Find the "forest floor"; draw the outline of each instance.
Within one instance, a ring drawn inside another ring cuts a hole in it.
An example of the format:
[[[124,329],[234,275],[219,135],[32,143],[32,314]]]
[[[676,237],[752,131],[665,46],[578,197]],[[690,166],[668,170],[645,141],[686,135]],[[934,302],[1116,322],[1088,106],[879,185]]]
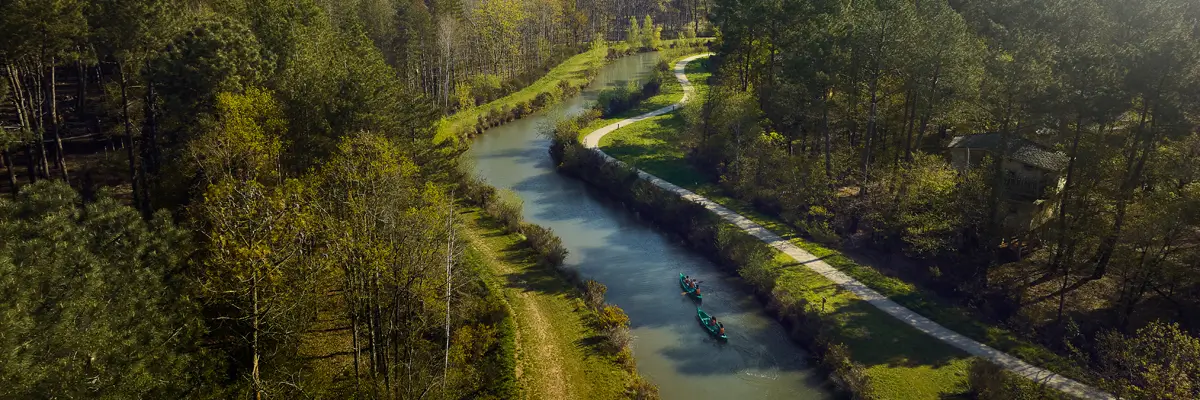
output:
[[[965,336],[1034,364],[1077,379],[1088,376],[1079,366],[1045,348],[1021,339],[1015,334],[1000,327],[982,322],[973,312],[935,294],[856,262],[849,256],[807,240],[795,229],[776,218],[756,212],[750,205],[726,196],[716,184],[687,162],[682,144],[685,121],[679,111],[645,119],[604,136],[599,143],[606,153],[639,169],[705,197],[747,218],[847,275],[873,289],[886,298]],[[963,393],[966,389],[966,372],[972,356],[893,317],[781,252],[776,251],[777,256],[771,268],[776,276],[776,288],[814,304],[826,304],[823,312],[838,322],[833,335],[849,347],[854,360],[864,365],[873,382],[873,391],[882,399],[936,399]],[[693,99],[704,100],[709,73],[695,61],[686,66],[687,79],[694,83]],[[665,106],[661,104],[649,104],[581,130],[581,136],[608,124]],[[671,90],[664,81],[664,93],[681,91],[677,82]]]
[[[578,290],[554,271],[537,265],[533,255],[521,236],[507,233],[498,224],[477,211],[463,213],[468,239],[473,249],[483,255],[484,262],[499,281],[515,315],[517,343],[517,375],[525,399],[610,399],[623,398],[633,376],[618,363],[616,357],[603,350],[599,332],[590,326],[591,312],[578,296]]]

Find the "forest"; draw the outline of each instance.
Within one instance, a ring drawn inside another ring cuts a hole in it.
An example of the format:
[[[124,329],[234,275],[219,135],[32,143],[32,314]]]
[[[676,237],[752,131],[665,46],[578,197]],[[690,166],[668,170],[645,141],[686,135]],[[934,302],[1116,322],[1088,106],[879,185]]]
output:
[[[0,205],[0,398],[514,398],[510,319],[465,252],[455,208],[467,180],[457,163],[465,143],[433,141],[440,118],[519,89],[596,40],[623,41],[631,19],[656,21],[664,38],[692,37],[706,26],[710,1],[441,0],[283,1],[275,0],[11,0],[0,5],[0,151],[4,172]]]
[[[1117,394],[1134,398],[1194,398],[1200,380],[1200,129],[1200,3],[1188,0],[1104,0],[798,1],[716,0],[710,18],[719,34],[714,77],[703,102],[685,108],[686,132],[682,138],[688,162],[728,194],[788,223],[815,241],[886,259],[887,272],[954,300],[1092,370],[1091,379]]]

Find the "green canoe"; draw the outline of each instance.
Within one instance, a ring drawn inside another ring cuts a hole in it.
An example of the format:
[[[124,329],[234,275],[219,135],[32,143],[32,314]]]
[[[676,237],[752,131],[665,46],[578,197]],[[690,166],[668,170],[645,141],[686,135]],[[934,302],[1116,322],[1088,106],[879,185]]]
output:
[[[711,335],[721,340],[726,340],[728,339],[726,335],[721,333],[719,327],[710,324],[712,317],[700,308],[698,306],[697,311],[698,317],[701,323]]]
[[[679,275],[679,281],[681,286],[685,291],[688,294],[693,296],[697,299],[702,299],[702,296],[698,289],[689,287],[685,282],[685,275],[681,273]]]

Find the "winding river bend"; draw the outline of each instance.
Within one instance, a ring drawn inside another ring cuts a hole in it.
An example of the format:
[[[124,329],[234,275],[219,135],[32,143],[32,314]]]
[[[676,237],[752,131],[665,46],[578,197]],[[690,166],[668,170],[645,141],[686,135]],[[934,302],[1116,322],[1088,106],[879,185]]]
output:
[[[561,116],[577,113],[603,89],[648,77],[659,57],[655,52],[621,58],[604,68],[593,83],[584,92],[550,109],[489,130],[475,140],[469,154],[477,174],[498,188],[514,190],[524,202],[524,212],[527,220],[553,229],[570,252],[566,265],[578,269],[585,278],[598,280],[608,286],[607,300],[628,312],[635,338],[633,347],[640,373],[658,386],[663,399],[831,399],[824,379],[807,363],[805,352],[789,340],[783,328],[766,314],[747,288],[701,257],[583,183],[556,173],[547,152],[548,140],[540,135],[541,128]],[[681,295],[677,277],[681,272],[703,280],[704,297],[703,308],[720,319],[727,328],[728,344],[721,344],[710,338],[696,320],[694,301]]]

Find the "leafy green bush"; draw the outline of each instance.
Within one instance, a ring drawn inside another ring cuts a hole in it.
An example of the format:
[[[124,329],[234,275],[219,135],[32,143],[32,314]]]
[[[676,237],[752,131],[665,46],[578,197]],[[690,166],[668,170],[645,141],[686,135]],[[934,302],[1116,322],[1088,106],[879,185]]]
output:
[[[597,102],[597,106],[601,109],[604,116],[611,116],[629,109],[635,103],[636,91],[631,82],[629,85],[605,89],[598,95]]]
[[[476,105],[482,105],[496,98],[501,92],[502,84],[499,76],[492,74],[481,74],[471,78],[469,86],[471,95]]]
[[[492,198],[492,201],[484,203],[483,207],[486,213],[501,222],[507,231],[515,233],[521,232],[522,222],[522,205],[520,200],[516,195],[509,191],[502,191],[500,195]]]
[[[549,92],[542,92],[537,95],[532,102],[532,107],[536,109],[540,109],[556,101],[556,97],[555,93]]]
[[[605,304],[598,309],[597,313],[598,321],[603,328],[624,327],[628,326],[630,321],[629,318],[622,309],[616,306]]]
[[[562,244],[561,239],[554,234],[552,230],[538,225],[525,223],[520,226],[520,233],[526,236],[526,239],[530,245],[539,255],[539,263],[545,266],[552,267],[558,267],[562,265],[566,257],[568,252]]]

